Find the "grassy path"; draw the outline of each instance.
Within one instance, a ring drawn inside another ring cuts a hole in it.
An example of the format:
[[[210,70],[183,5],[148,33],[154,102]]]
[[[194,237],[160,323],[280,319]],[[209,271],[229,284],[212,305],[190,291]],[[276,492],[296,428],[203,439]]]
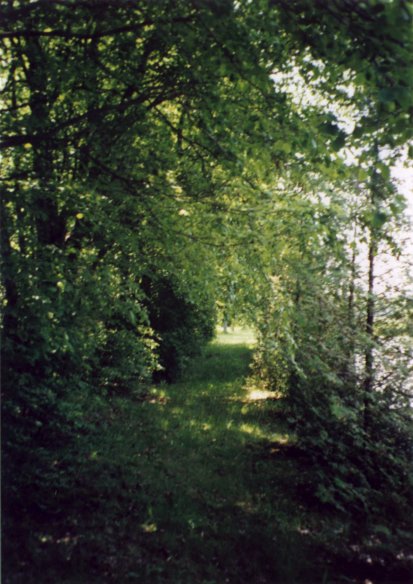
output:
[[[125,498],[132,504],[126,513],[122,502],[105,513],[111,522],[105,528],[111,540],[116,532],[116,544],[111,555],[107,555],[107,576],[125,582],[225,584],[292,582],[306,571],[304,558],[300,558],[297,546],[299,535],[294,524],[295,512],[288,497],[288,463],[275,464],[272,456],[263,457],[263,452],[274,451],[288,439],[281,428],[274,434],[273,403],[258,392],[244,387],[250,359],[250,350],[244,342],[250,339],[237,333],[229,333],[210,346],[203,357],[195,361],[183,382],[153,390],[151,399],[141,404],[134,410],[123,411],[95,454],[96,459],[117,462],[122,470],[126,489]]]
[[[271,394],[260,391],[248,381],[249,362],[251,357],[250,336],[239,332],[220,336],[193,365],[182,382],[153,388],[145,400],[138,401],[120,397],[90,407],[94,427],[99,426],[98,433],[79,435],[77,444],[66,450],[56,465],[64,488],[52,494],[47,506],[54,512],[42,516],[30,515],[20,528],[31,537],[28,549],[16,551],[17,561],[10,570],[4,584],[278,584],[318,584],[359,583],[369,581],[370,565],[337,564],[333,556],[345,549],[340,518],[310,511],[297,496],[297,486],[307,480],[306,471],[292,456],[279,402]],[[381,568],[372,581],[393,583],[400,580],[381,578]],[[16,543],[24,539],[16,532]]]
[[[251,354],[247,338],[230,332],[208,347],[205,354],[194,362],[184,381],[173,385],[154,388],[148,400],[136,403],[123,399],[114,400],[111,411],[101,421],[101,430],[92,445],[89,438],[77,446],[84,454],[84,462],[71,500],[60,501],[63,515],[36,534],[43,547],[36,551],[33,572],[40,571],[43,577],[34,576],[34,581],[79,583],[108,582],[149,584],[268,584],[310,581],[308,559],[310,550],[300,529],[298,508],[290,496],[290,478],[294,473],[287,459],[276,455],[288,439],[281,425],[275,423],[276,402],[271,397],[245,386]],[[47,563],[51,568],[48,573],[42,569]]]

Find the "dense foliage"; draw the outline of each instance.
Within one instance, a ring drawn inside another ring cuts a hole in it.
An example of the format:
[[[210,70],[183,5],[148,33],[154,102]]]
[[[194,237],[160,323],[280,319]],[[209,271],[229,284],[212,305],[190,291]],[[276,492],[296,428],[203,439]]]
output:
[[[53,513],[53,497],[47,505],[48,493],[73,489],[76,455],[64,473],[55,470],[60,451],[98,426],[90,410],[118,394],[144,400],[150,379],[175,380],[213,334],[217,312],[227,323],[239,316],[253,324],[259,332],[255,371],[265,385],[282,393],[299,445],[314,466],[312,498],[362,519],[406,517],[411,507],[411,317],[412,305],[403,289],[377,289],[377,263],[382,255],[401,256],[399,236],[405,204],[391,174],[392,165],[406,157],[413,127],[413,4],[406,0],[263,1],[109,0],[0,1],[2,67],[2,245],[4,490],[10,530],[22,512]]]
[[[190,359],[198,355],[202,346],[214,337],[214,307],[212,299],[205,299],[203,306],[198,306],[183,295],[177,288],[177,283],[171,278],[155,277],[155,279],[147,278],[142,279],[142,287],[146,295],[147,300],[146,304],[150,325],[157,335],[158,345],[157,351],[159,358],[159,370],[155,372],[155,379],[166,379],[170,381],[176,381]]]

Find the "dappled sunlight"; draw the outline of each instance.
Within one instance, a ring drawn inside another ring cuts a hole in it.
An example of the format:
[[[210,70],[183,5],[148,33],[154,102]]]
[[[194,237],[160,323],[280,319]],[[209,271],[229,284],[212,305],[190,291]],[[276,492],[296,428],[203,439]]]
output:
[[[139,403],[116,401],[117,418],[113,418],[109,428],[87,452],[85,476],[89,486],[76,498],[78,512],[69,537],[58,529],[39,544],[64,558],[89,556],[95,553],[95,530],[100,529],[99,543],[105,565],[123,565],[126,561],[133,574],[142,574],[147,563],[150,569],[141,582],[156,582],[157,569],[162,569],[167,576],[158,582],[226,582],[215,577],[225,575],[228,564],[235,577],[228,580],[231,584],[254,582],[268,584],[278,582],[274,575],[283,572],[293,549],[301,564],[290,568],[294,574],[303,573],[307,552],[319,536],[316,528],[302,519],[302,509],[296,497],[296,471],[291,456],[294,437],[286,432],[281,397],[245,377],[251,352],[236,344],[229,346],[211,346],[205,358],[193,361],[195,370],[178,383],[156,386],[149,390],[147,399]],[[181,580],[181,571],[186,566],[213,566],[210,579],[194,572],[189,579]],[[194,383],[192,375],[201,376]],[[114,538],[119,543],[112,549]],[[245,578],[238,578],[241,571]]]
[[[274,453],[278,451],[276,446],[283,445],[287,445],[290,441],[290,437],[288,434],[284,434],[272,431],[260,425],[247,424],[243,423],[239,427],[240,432],[247,434],[254,438],[267,441],[270,443]]]
[[[141,529],[146,533],[155,533],[158,529],[157,524],[153,522],[151,523],[144,523],[140,525]]]
[[[148,403],[155,404],[165,405],[170,399],[168,395],[167,389],[166,389],[159,387],[152,387],[149,392],[148,398],[147,399]]]
[[[242,389],[243,391],[233,395],[226,399],[230,401],[238,401],[246,404],[254,402],[264,401],[269,400],[273,401],[276,400],[281,399],[282,396],[280,392],[273,391],[255,388],[254,386],[250,387],[249,384],[245,384]]]
[[[255,505],[249,500],[240,500],[235,503],[235,506],[239,508],[244,512],[248,514],[256,513],[257,511],[257,505]]]
[[[247,371],[251,353],[243,346],[233,345],[229,347],[214,346],[207,357],[193,364],[205,374],[211,364],[210,378],[193,382],[191,375],[201,374],[196,370],[179,383],[155,386],[149,390],[147,399],[139,403],[116,401],[117,416],[92,446],[88,445],[83,480],[87,486],[76,499],[76,515],[70,542],[63,533],[39,544],[52,547],[58,539],[60,556],[82,557],[96,553],[95,530],[100,532],[98,553],[107,558],[106,565],[127,563],[133,573],[149,564],[148,581],[156,581],[157,569],[161,566],[170,579],[161,582],[179,582],[182,565],[212,565],[217,574],[224,575],[228,565],[234,574],[244,573],[257,583],[283,548],[302,535],[290,524],[280,527],[285,507],[285,496],[280,475],[285,464],[283,457],[267,457],[290,439],[271,418],[275,406],[272,395],[247,386],[242,374]],[[192,582],[221,581],[194,574]],[[119,542],[112,552],[111,541]],[[271,575],[263,583],[272,582]]]
[[[266,400],[270,399],[272,400],[276,399],[280,399],[281,395],[279,392],[270,391],[268,390],[256,389],[252,389],[247,392],[246,397],[246,401],[253,401]]]
[[[192,443],[193,453],[199,454],[199,464],[204,464],[204,457],[212,455],[211,448],[222,447],[240,448],[249,442],[265,442],[277,448],[290,442],[288,434],[274,432],[272,417],[274,402],[282,397],[279,393],[260,386],[250,378],[243,378],[242,373],[247,374],[251,352],[245,343],[239,344],[240,339],[252,339],[252,331],[237,329],[223,334],[224,340],[220,343],[220,337],[210,345],[203,356],[194,360],[188,373],[188,377],[182,381],[168,386],[162,386],[151,391],[152,402],[162,406],[159,410],[159,427],[164,431],[181,433],[180,442],[189,447]],[[179,453],[176,449],[179,442],[175,440],[173,456],[177,457]]]
[[[283,451],[283,447],[290,445],[295,445],[296,438],[289,434],[275,433],[271,435],[271,442],[269,450],[270,454],[274,455],[279,453]]]
[[[239,430],[244,433],[249,435],[255,438],[264,439],[268,438],[269,436],[261,427],[257,425],[247,424],[242,424],[239,426]]]

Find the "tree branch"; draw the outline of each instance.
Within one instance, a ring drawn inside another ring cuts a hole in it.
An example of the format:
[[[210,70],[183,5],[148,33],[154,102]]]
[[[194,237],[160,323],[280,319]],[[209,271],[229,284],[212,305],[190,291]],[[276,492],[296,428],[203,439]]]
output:
[[[192,21],[192,16],[187,16],[173,19],[169,21],[146,20],[132,25],[127,25],[107,30],[92,32],[78,32],[62,30],[34,30],[30,29],[22,30],[0,32],[0,39],[11,38],[22,38],[57,37],[68,39],[87,39],[94,40],[106,37],[129,32],[136,32],[145,27],[156,25],[183,23],[188,23]]]

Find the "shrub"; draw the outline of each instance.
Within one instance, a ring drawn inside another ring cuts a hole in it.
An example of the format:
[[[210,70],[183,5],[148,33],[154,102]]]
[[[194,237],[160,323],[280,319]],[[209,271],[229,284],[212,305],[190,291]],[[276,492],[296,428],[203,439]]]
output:
[[[145,277],[142,285],[146,295],[146,305],[149,317],[150,325],[154,331],[159,343],[158,352],[161,370],[156,372],[154,376],[156,380],[164,379],[170,382],[176,380],[182,373],[189,360],[198,354],[202,348],[214,336],[215,322],[215,312],[213,302],[201,306],[190,299],[188,294],[179,289],[176,281],[171,277],[160,276],[162,277]]]

